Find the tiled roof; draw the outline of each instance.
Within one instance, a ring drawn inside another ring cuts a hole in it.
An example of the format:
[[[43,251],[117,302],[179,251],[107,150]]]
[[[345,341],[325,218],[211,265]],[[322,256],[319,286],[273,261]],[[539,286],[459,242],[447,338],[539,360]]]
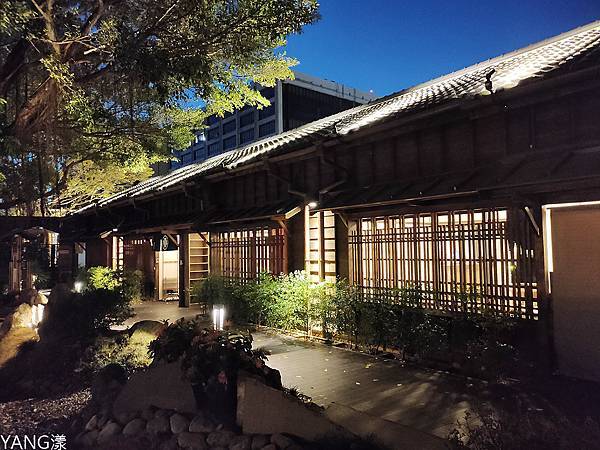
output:
[[[366,105],[362,105],[316,121],[303,126],[208,159],[208,160],[180,168],[168,174],[151,178],[112,196],[85,207],[77,212],[82,212],[95,206],[100,207],[128,198],[134,198],[152,192],[159,192],[189,179],[218,170],[233,169],[279,151],[313,143],[323,138],[349,134],[397,115],[443,104],[453,100],[468,98],[489,94],[486,84],[487,76],[491,82],[493,91],[505,90],[516,86],[526,80],[541,77],[591,49],[600,47],[600,20],[593,23],[530,46],[413,87]]]

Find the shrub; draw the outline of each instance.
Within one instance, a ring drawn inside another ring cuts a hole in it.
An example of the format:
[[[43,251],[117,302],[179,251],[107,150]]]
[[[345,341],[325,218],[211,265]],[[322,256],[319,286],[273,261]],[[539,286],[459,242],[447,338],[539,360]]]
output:
[[[108,267],[100,266],[88,268],[87,275],[87,288],[92,290],[101,289],[113,291],[119,288],[121,284],[118,274],[118,272]]]
[[[95,340],[94,344],[87,349],[83,361],[83,368],[90,370],[95,372],[110,364],[117,364],[125,368],[130,373],[136,370],[149,366],[152,361],[149,352],[149,345],[156,337],[150,333],[142,333],[138,332],[131,336],[125,335],[119,335],[111,337],[100,337]]]
[[[124,297],[121,293],[104,289],[87,290],[81,294],[75,293],[63,293],[60,297],[55,295],[48,304],[46,316],[41,325],[40,334],[66,335],[84,337],[94,336],[109,330],[112,326],[121,324],[133,315],[129,300]]]
[[[144,275],[142,271],[138,270],[132,271],[125,271],[122,276],[121,287],[123,296],[131,302],[135,303],[139,303],[142,299],[144,286]]]

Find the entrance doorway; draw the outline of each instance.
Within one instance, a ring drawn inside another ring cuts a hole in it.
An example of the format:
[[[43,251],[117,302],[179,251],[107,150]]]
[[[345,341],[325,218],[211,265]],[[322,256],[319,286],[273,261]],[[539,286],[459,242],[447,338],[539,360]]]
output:
[[[169,250],[167,251],[160,251],[156,252],[157,270],[157,299],[164,301],[179,300],[179,250]]]
[[[600,203],[549,205],[545,207],[546,266],[548,270],[548,284],[553,301],[554,338],[559,370],[562,374],[574,377],[600,381],[600,301]]]

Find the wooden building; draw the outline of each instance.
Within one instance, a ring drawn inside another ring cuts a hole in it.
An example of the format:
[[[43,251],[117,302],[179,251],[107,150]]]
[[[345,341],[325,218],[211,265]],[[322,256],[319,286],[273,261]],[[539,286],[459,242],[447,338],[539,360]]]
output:
[[[146,181],[78,212],[69,223],[87,238],[72,237],[86,246],[87,263],[152,268],[158,298],[169,294],[160,283],[176,283],[183,306],[189,301],[190,286],[210,273],[248,279],[263,271],[282,272],[305,269],[315,281],[343,277],[360,287],[366,298],[389,295],[394,288],[419,284],[429,295],[422,306],[449,315],[465,306],[457,303],[456,292],[466,293],[466,306],[474,313],[486,311],[534,322],[555,347],[559,369],[566,374],[600,380],[600,276],[600,244],[596,237],[600,227],[600,21],[556,37],[278,135]],[[165,267],[164,254],[175,250],[178,270]]]

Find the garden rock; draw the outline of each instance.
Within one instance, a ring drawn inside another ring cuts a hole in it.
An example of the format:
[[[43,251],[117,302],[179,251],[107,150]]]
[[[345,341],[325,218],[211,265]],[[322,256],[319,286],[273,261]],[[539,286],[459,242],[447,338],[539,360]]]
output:
[[[26,303],[22,303],[14,310],[12,314],[7,317],[4,322],[0,331],[0,337],[6,334],[10,331],[16,328],[23,328],[30,327],[31,323],[32,315],[32,310],[30,305]]]
[[[80,441],[83,446],[91,446],[95,444],[99,434],[98,430],[93,430],[86,433],[82,436]]]
[[[270,437],[267,435],[254,435],[252,439],[251,450],[260,450],[264,447],[270,443]]]
[[[189,431],[193,433],[210,433],[216,430],[216,427],[213,421],[207,418],[204,415],[200,414],[194,417],[191,422],[189,426]]]
[[[171,411],[166,410],[162,409],[157,409],[154,415],[154,417],[162,417],[168,419],[169,419],[173,412]]]
[[[135,335],[148,334],[157,337],[163,332],[166,327],[164,323],[158,321],[148,320],[144,320],[135,323],[129,328],[128,332],[131,338],[134,338]]]
[[[165,441],[164,440],[160,447],[160,450],[179,450],[179,448],[177,436],[170,436],[172,437]]]
[[[93,415],[86,424],[85,426],[85,430],[88,431],[89,431],[93,430],[97,428],[98,420],[98,419],[97,415]]]
[[[142,411],[150,405],[163,409],[173,410],[182,413],[196,413],[196,403],[190,382],[185,380],[179,362],[172,363],[160,363],[145,370],[133,374],[114,402],[113,410],[115,414],[124,411]]]
[[[127,381],[127,375],[125,369],[120,365],[112,363],[101,369],[92,382],[91,388],[92,400],[104,410],[109,411],[114,400],[118,395]]]
[[[276,445],[272,444],[269,444],[265,446],[260,450],[278,450]]]
[[[175,413],[170,418],[170,422],[171,432],[174,434],[178,434],[184,431],[188,430],[190,422],[185,416]]]
[[[117,422],[122,425],[126,425],[134,419],[135,419],[137,415],[135,412],[127,411],[122,411],[117,414],[113,414]]]
[[[111,440],[114,436],[118,435],[121,431],[121,426],[115,422],[111,421],[105,425],[99,433],[97,440],[99,444],[105,443]]]
[[[207,444],[212,447],[228,447],[231,442],[236,434],[230,431],[223,430],[221,431],[216,431],[209,434],[206,440]]]
[[[294,445],[294,441],[290,438],[282,434],[273,434],[271,437],[271,443],[275,445],[279,448],[282,449],[286,449]]]
[[[162,434],[170,432],[170,424],[168,418],[159,416],[149,421],[146,426],[147,431],[153,434]]]
[[[231,441],[229,445],[229,450],[251,450],[252,446],[252,437],[247,435],[241,435],[239,436],[235,436]]]
[[[146,428],[146,421],[141,418],[135,418],[126,425],[123,430],[123,434],[127,436],[133,436],[142,433]]]
[[[142,410],[141,417],[148,421],[153,419],[155,416],[155,412],[157,411],[155,407],[151,405],[150,405],[146,407]],[[124,412],[119,411],[119,415],[120,414]],[[129,414],[132,411],[128,411]]]
[[[209,449],[205,439],[205,435],[201,433],[181,432],[177,437],[177,442],[179,446],[185,449],[192,450],[202,450]]]

